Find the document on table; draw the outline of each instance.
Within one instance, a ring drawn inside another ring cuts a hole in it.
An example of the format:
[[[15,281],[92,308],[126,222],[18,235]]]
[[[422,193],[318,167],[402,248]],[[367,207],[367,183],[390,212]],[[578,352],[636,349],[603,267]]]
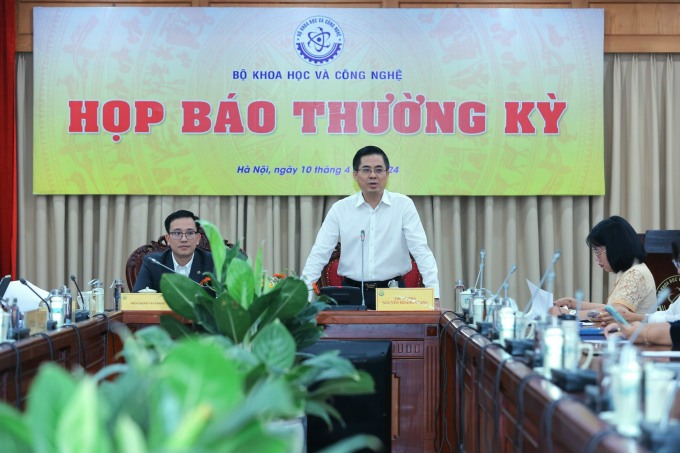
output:
[[[553,305],[553,294],[540,288],[527,279],[527,283],[531,294],[532,305],[529,311],[526,315],[529,319],[532,319],[546,315],[548,311]]]

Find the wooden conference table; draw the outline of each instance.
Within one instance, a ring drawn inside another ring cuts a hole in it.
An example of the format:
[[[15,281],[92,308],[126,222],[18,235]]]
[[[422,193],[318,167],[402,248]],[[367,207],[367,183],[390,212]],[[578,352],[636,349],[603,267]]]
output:
[[[408,453],[441,451],[448,452],[458,451],[461,443],[465,452],[612,452],[644,450],[618,434],[580,401],[580,395],[568,395],[540,377],[524,364],[513,359],[499,347],[466,326],[453,313],[425,312],[357,312],[331,311],[319,314],[318,322],[325,327],[326,338],[335,339],[389,339],[392,343],[392,374],[391,451]],[[112,323],[125,323],[132,331],[159,322],[160,312],[112,312],[45,335],[34,336],[11,345],[0,346],[0,398],[22,408],[27,390],[40,364],[52,360],[68,369],[84,368],[91,373],[112,362],[123,344],[111,330]]]

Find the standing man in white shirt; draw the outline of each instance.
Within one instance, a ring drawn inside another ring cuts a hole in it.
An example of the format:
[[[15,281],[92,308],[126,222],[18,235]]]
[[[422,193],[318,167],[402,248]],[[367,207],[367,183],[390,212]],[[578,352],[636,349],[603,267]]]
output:
[[[375,288],[386,287],[391,280],[396,280],[403,287],[403,276],[413,268],[409,253],[413,255],[423,279],[424,286],[434,288],[435,306],[439,306],[439,286],[437,263],[428,245],[424,229],[413,201],[407,196],[385,190],[390,170],[388,156],[377,146],[366,146],[357,151],[353,160],[353,176],[361,191],[337,202],[330,209],[321,227],[303,270],[302,277],[310,289],[320,276],[338,242],[342,242],[338,272],[343,278],[343,285],[359,287],[364,281],[364,295],[367,307],[375,309]]]

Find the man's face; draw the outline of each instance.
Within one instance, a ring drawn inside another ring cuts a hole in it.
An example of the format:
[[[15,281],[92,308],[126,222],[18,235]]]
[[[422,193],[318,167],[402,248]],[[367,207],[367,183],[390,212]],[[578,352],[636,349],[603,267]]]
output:
[[[177,261],[183,260],[187,261],[190,260],[200,240],[200,234],[197,233],[195,221],[191,218],[180,218],[176,219],[170,223],[170,232],[166,236],[166,240],[170,246]],[[189,238],[186,236],[194,236]],[[179,233],[185,233],[180,235]],[[178,238],[173,236],[179,236]]]
[[[361,190],[366,195],[382,195],[386,186],[389,174],[382,156],[377,154],[373,155],[366,155],[361,158],[358,171],[354,171],[354,178]]]

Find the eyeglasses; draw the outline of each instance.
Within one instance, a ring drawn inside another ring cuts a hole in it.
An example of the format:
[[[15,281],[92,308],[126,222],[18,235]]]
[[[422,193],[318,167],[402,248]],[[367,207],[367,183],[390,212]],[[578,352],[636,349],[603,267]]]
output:
[[[593,248],[592,251],[595,255],[597,257],[599,257],[602,253],[606,252],[606,248],[596,249],[598,248]]]
[[[369,167],[361,167],[358,171],[363,175],[369,175],[374,172],[376,176],[380,176],[384,174],[386,171],[386,169],[382,167],[371,168]]]
[[[680,261],[676,260],[677,259],[672,259],[672,262],[676,268],[676,269],[680,269]]]
[[[183,235],[184,236],[185,236],[187,240],[193,240],[196,236],[198,234],[197,231],[189,231],[185,232],[177,231],[173,231],[168,234],[174,239],[177,240],[181,240]]]

